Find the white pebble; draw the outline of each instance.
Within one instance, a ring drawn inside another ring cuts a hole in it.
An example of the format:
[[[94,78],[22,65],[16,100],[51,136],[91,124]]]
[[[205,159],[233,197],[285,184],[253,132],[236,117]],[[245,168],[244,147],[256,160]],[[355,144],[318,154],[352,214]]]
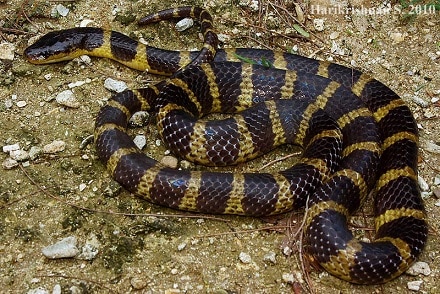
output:
[[[179,250],[177,251],[181,251],[188,245],[186,243],[183,243],[179,244],[177,248]]]
[[[87,81],[77,81],[75,82],[69,83],[68,86],[69,88],[73,88],[81,86],[87,83],[85,82]]]
[[[247,264],[251,263],[252,261],[251,256],[248,254],[244,252],[241,252],[239,255],[239,259],[242,263]]]
[[[63,17],[67,16],[68,12],[69,14],[69,9],[63,5],[62,4],[58,4],[56,7],[56,9],[59,15],[63,16]]]
[[[390,37],[394,43],[400,43],[404,41],[405,37],[402,33],[398,32],[392,32],[391,34],[390,32]]]
[[[86,55],[82,55],[77,59],[81,62],[87,65],[92,65],[92,61],[90,57],[91,56]],[[87,82],[87,79],[86,80]]]
[[[18,166],[18,162],[15,160],[9,157],[5,159],[2,163],[2,167],[5,169],[11,169],[17,166]]]
[[[272,264],[276,264],[276,253],[272,251],[271,251],[267,253],[266,253],[263,258],[264,261],[268,261],[272,263]]]
[[[189,28],[193,26],[194,22],[192,18],[185,18],[176,23],[175,27],[177,31],[181,32],[184,31]]]
[[[61,284],[55,284],[52,290],[52,294],[60,294],[62,293],[62,289],[60,285]]]
[[[65,148],[66,144],[64,141],[58,140],[56,140],[44,146],[43,147],[43,153],[50,154],[52,154],[63,151]]]
[[[56,97],[56,101],[61,105],[72,108],[78,108],[80,105],[76,98],[74,94],[71,90],[67,90],[60,92]]]
[[[283,247],[282,251],[285,256],[289,256],[293,253],[292,249],[288,246],[284,246],[286,247]]]
[[[72,236],[65,238],[58,242],[52,245],[50,245],[42,249],[42,251],[43,255],[50,259],[67,258],[68,258],[76,256],[79,252],[78,248],[76,247],[77,241],[76,237]]]
[[[20,108],[25,107],[27,104],[27,102],[23,100],[18,101],[16,102],[16,106]]]
[[[10,151],[15,151],[20,149],[20,148],[19,144],[14,144],[10,145],[6,145],[2,147],[3,151],[3,152],[8,153],[12,152]]]
[[[89,19],[84,19],[80,22],[79,27],[86,27],[90,24],[94,22],[93,20]]]
[[[418,177],[418,181],[420,189],[425,192],[428,191],[429,191],[429,186],[427,182],[419,175]]]
[[[423,146],[425,150],[436,154],[440,154],[440,146],[431,141],[424,141],[423,144]]]
[[[133,140],[133,141],[137,147],[141,150],[145,147],[147,141],[145,136],[143,135],[136,135],[134,139]]]
[[[7,60],[12,60],[14,59],[15,45],[11,43],[1,43],[0,46],[0,59]]]
[[[85,190],[87,186],[86,184],[82,183],[79,185],[79,191],[81,192]]]
[[[50,73],[46,74],[45,73],[44,77],[47,81],[51,80],[52,76],[52,74]]]
[[[12,108],[13,104],[13,101],[10,99],[6,99],[4,103],[4,104],[7,109]]]
[[[32,146],[29,151],[29,156],[31,160],[35,160],[41,153],[42,152],[41,148],[36,146]]]
[[[335,31],[331,33],[329,37],[331,40],[334,40],[338,38],[339,36],[339,32]]]
[[[119,93],[123,91],[128,88],[125,82],[112,79],[113,78],[107,78],[104,82],[104,87],[109,90]]]
[[[295,281],[294,275],[291,273],[283,273],[282,276],[283,281],[290,284],[293,284]]]
[[[423,282],[422,280],[419,280],[415,281],[411,281],[407,283],[407,286],[409,290],[418,291],[419,291],[421,286]]]
[[[415,103],[422,107],[428,107],[429,105],[429,103],[423,99],[417,96],[413,96],[412,98]]]
[[[12,159],[20,162],[21,161],[25,161],[29,159],[30,157],[28,152],[20,149],[21,150],[15,150],[10,152],[9,154]]]
[[[440,174],[437,174],[434,179],[434,185],[440,185]]]
[[[41,287],[37,287],[39,288],[31,289],[25,293],[29,294],[49,294],[49,291]]]
[[[325,28],[324,19],[320,19],[318,18],[313,20],[313,24],[315,29],[320,32],[321,30],[322,32]]]
[[[155,142],[156,146],[159,146],[157,147],[161,146],[161,140],[159,139],[158,138]]]
[[[408,269],[406,273],[413,276],[418,276],[416,275],[422,274],[426,276],[429,276],[431,273],[430,267],[429,267],[428,263],[420,261],[419,261],[417,262],[416,262]]]

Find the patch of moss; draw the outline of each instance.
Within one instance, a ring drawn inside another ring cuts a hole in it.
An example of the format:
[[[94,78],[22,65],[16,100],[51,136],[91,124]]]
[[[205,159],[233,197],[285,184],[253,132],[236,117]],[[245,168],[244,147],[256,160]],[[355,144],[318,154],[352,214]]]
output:
[[[25,242],[29,242],[35,239],[38,235],[38,231],[35,230],[31,228],[27,228],[15,227],[14,229],[15,237],[16,237],[23,240]]]
[[[133,261],[133,257],[137,249],[143,247],[143,243],[142,239],[131,239],[125,236],[121,236],[113,234],[111,234],[111,240],[106,241],[107,246],[103,250],[102,259],[103,257],[103,263],[105,268],[110,269],[116,274],[122,274],[123,265],[127,262]]]
[[[83,225],[86,221],[86,216],[83,211],[77,210],[70,214],[61,222],[63,230],[64,229],[70,229],[71,232],[75,231],[83,226]]]
[[[137,16],[132,12],[130,11],[128,12],[123,12],[119,13],[115,16],[115,20],[122,24],[123,25],[128,25],[136,20]]]

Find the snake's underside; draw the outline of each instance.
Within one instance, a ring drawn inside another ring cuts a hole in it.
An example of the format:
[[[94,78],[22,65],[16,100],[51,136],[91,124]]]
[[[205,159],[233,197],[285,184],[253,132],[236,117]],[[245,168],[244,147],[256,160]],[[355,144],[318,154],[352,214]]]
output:
[[[116,94],[100,112],[95,122],[95,141],[98,155],[116,180],[129,191],[154,203],[178,209],[208,213],[240,214],[257,216],[280,213],[307,206],[305,233],[309,253],[329,272],[347,281],[364,284],[383,283],[402,274],[422,251],[428,235],[423,204],[417,182],[417,126],[410,110],[394,92],[376,80],[356,70],[339,65],[275,51],[250,49],[215,50],[216,38],[211,29],[211,19],[205,10],[184,9],[173,11],[174,16],[192,15],[201,19],[205,42],[202,52],[176,52],[145,46],[117,32],[110,32],[97,28],[78,28],[48,33],[25,51],[26,57],[34,63],[45,63],[71,59],[82,54],[112,58],[134,68],[171,76],[168,80],[148,87]],[[165,167],[138,150],[126,132],[127,120],[138,110],[150,110],[156,112],[158,125],[164,140],[173,152],[192,161],[206,165],[227,165],[240,163],[261,155],[282,144],[297,144],[305,149],[300,162],[289,169],[275,173],[227,173],[181,170]],[[361,204],[373,190],[376,236],[373,243],[359,242],[347,228],[347,219]],[[218,121],[206,121],[199,118],[213,112],[233,113],[230,118]],[[165,14],[160,13],[147,17],[146,23],[163,19]]]

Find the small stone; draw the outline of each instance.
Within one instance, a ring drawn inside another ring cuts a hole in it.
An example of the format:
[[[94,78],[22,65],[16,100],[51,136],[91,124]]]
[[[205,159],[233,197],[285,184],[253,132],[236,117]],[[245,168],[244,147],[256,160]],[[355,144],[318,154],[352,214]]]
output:
[[[440,154],[440,146],[435,143],[431,141],[423,141],[422,143],[425,150],[433,153]]]
[[[78,108],[80,105],[76,98],[74,94],[71,90],[67,90],[60,92],[56,97],[56,101],[61,105],[72,108]]]
[[[13,144],[11,145],[6,145],[2,147],[3,152],[8,153],[12,152],[10,151],[15,151],[20,149],[20,148],[19,144]]]
[[[181,251],[188,245],[186,243],[183,243],[179,244],[177,248],[179,250],[177,251]]]
[[[2,166],[3,168],[9,170],[7,169],[11,169],[17,166],[18,166],[18,162],[15,160],[9,157],[7,158],[2,162]]]
[[[92,58],[91,60],[90,56],[86,55],[82,55],[77,59],[81,62],[79,63],[83,63],[83,64],[91,66],[92,64]],[[90,80],[89,82],[89,79],[86,79],[86,82],[89,83],[92,81]]]
[[[61,284],[55,284],[52,290],[52,294],[60,294],[62,293],[62,289],[60,285]]]
[[[314,19],[313,22],[314,28],[317,29],[315,30],[320,32],[323,31],[325,28],[324,19],[322,19],[316,18],[318,19]]]
[[[41,287],[37,287],[39,288],[31,289],[25,293],[29,294],[49,294],[49,291]]]
[[[332,32],[329,37],[331,40],[334,40],[338,38],[339,36],[339,32],[335,32],[337,31],[333,32]]]
[[[21,101],[17,101],[16,104],[17,107],[22,108],[26,106],[27,104],[27,102],[23,100],[19,100]]]
[[[42,150],[41,148],[36,146],[32,146],[29,151],[29,156],[31,160],[34,160],[41,154]]]
[[[6,99],[4,104],[7,109],[8,109],[12,108],[13,104],[13,101],[10,99]]]
[[[419,291],[421,286],[423,282],[422,280],[419,280],[415,281],[411,281],[407,283],[407,286],[409,290],[418,291]]]
[[[144,279],[137,277],[132,277],[130,281],[131,286],[136,290],[140,290],[146,287],[147,285],[146,279],[145,281]]]
[[[398,32],[392,32],[391,34],[390,32],[390,37],[394,43],[400,43],[404,41],[405,37],[402,33]]]
[[[178,274],[178,270],[176,268],[172,268],[174,269],[170,269],[172,270],[170,271],[172,275],[174,275]]]
[[[133,140],[133,141],[137,147],[141,150],[145,147],[147,140],[145,136],[143,135],[136,135],[134,139]]]
[[[429,191],[429,186],[427,182],[419,175],[418,177],[418,181],[420,189],[425,192]]]
[[[63,151],[65,148],[66,144],[64,141],[58,140],[56,140],[44,146],[43,147],[43,153],[50,154],[52,154]]]
[[[94,22],[93,20],[89,19],[84,19],[80,22],[79,27],[86,27],[90,24]]]
[[[78,248],[76,247],[77,241],[76,237],[72,236],[65,238],[58,242],[52,245],[50,245],[42,249],[42,251],[43,255],[50,259],[54,259],[65,258],[75,257],[79,252]]]
[[[239,257],[239,259],[242,263],[247,264],[251,263],[252,261],[251,256],[248,254],[244,252],[240,252]]]
[[[1,43],[0,46],[0,60],[8,60],[12,61],[14,59],[15,45],[11,43]]]
[[[421,98],[417,96],[413,96],[412,98],[414,102],[418,105],[422,107],[424,107],[424,108],[429,106],[429,102],[428,102]]]
[[[71,90],[71,88],[79,87],[87,83],[85,82],[87,81],[77,81],[75,82],[69,83],[68,86]]]
[[[434,178],[434,185],[440,185],[440,174],[437,174]]]
[[[62,4],[58,4],[56,7],[56,11],[57,11],[59,15],[65,17],[69,13],[69,9],[63,5]]]
[[[178,164],[178,159],[172,156],[168,155],[162,158],[161,163],[166,166],[172,168],[177,168]]]
[[[85,190],[87,186],[86,184],[82,183],[79,185],[79,191],[81,192]]]
[[[107,78],[104,82],[104,87],[109,90],[112,91],[119,93],[123,91],[128,88],[128,87],[125,82],[112,79],[113,78]]]
[[[194,25],[194,22],[192,18],[185,18],[176,23],[175,27],[177,31],[181,32],[186,30]]]
[[[295,281],[294,275],[291,273],[283,273],[282,276],[283,281],[289,284],[293,284]]]
[[[21,150],[14,150],[9,153],[11,158],[19,162],[28,160],[30,157],[28,152],[20,149]]]
[[[419,261],[417,262],[416,262],[408,269],[406,273],[413,276],[418,276],[416,275],[422,274],[426,276],[429,276],[431,273],[430,267],[429,267],[428,263],[420,261]]]
[[[286,247],[283,247],[282,251],[285,256],[289,256],[293,253],[292,249],[288,246],[284,246]]]
[[[271,251],[267,253],[266,253],[263,258],[264,261],[267,261],[273,264],[276,264],[276,253],[272,251]]]

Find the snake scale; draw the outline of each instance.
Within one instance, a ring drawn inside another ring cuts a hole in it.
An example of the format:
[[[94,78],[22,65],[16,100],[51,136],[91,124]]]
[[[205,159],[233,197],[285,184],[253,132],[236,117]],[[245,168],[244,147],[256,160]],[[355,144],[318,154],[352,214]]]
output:
[[[416,123],[409,109],[393,91],[378,81],[359,71],[339,65],[276,51],[241,48],[217,50],[217,38],[212,29],[212,19],[206,9],[183,7],[162,11],[148,16],[139,22],[145,24],[165,19],[190,16],[199,19],[205,40],[204,46],[200,52],[170,51],[143,45],[120,33],[96,28],[77,28],[50,32],[25,50],[24,55],[30,62],[38,64],[68,60],[84,54],[110,58],[136,69],[169,76],[165,81],[136,90],[126,90],[113,96],[101,110],[95,122],[95,138],[97,154],[116,180],[129,191],[151,202],[177,209],[209,213],[250,215],[257,216],[281,213],[306,206],[305,237],[308,251],[319,264],[332,274],[353,283],[364,284],[384,283],[402,274],[419,255],[426,243],[428,228],[417,181],[418,132]],[[136,148],[131,138],[126,134],[127,120],[138,110],[150,110],[156,113],[158,126],[164,141],[173,152],[194,162],[206,165],[230,165],[249,160],[267,152],[281,144],[298,144],[305,150],[299,163],[286,170],[273,173],[228,173],[180,170],[165,167]],[[362,203],[371,191],[374,196],[374,207],[376,234],[374,242],[362,242],[354,238],[347,225],[348,218]],[[231,117],[223,120],[207,121],[199,118],[213,112],[232,113]]]

